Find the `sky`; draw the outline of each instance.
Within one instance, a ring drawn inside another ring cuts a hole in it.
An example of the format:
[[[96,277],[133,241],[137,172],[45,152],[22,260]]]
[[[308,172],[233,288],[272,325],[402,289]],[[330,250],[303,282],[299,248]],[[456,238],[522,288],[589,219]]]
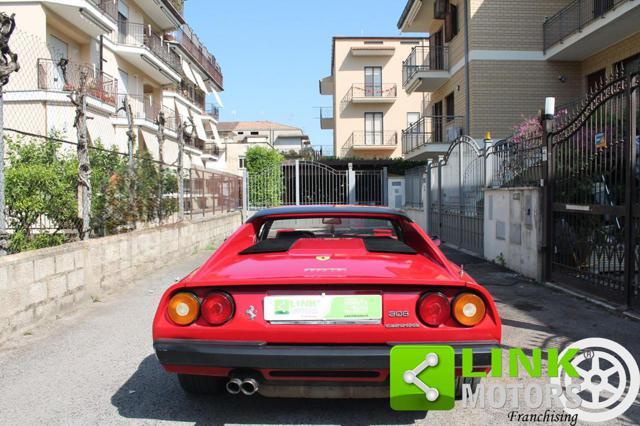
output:
[[[323,146],[324,155],[332,152],[332,130],[320,130],[318,107],[332,106],[331,96],[320,96],[318,80],[331,74],[331,40],[333,36],[398,36],[397,21],[407,0],[186,0],[185,15],[188,23],[222,66],[225,90],[220,94],[225,107],[220,110],[220,121],[239,121],[270,120],[302,128],[317,148]]]

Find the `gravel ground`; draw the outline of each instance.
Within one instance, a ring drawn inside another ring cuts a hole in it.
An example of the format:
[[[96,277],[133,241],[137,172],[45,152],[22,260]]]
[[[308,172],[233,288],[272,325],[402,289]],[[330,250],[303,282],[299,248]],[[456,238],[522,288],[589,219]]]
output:
[[[453,411],[424,413],[392,411],[385,400],[299,400],[250,398],[225,395],[215,398],[188,397],[182,392],[175,378],[161,369],[152,351],[151,321],[162,291],[178,277],[185,275],[203,261],[210,253],[203,252],[160,270],[100,301],[12,340],[0,347],[0,425],[33,424],[146,424],[169,423],[222,424],[405,424],[417,423],[479,425],[518,424],[508,420],[508,410],[457,408]],[[536,348],[563,347],[566,343],[588,337],[607,337],[624,345],[636,358],[640,360],[640,323],[606,311],[599,307],[530,282],[507,270],[452,250],[447,250],[449,256],[489,288],[496,300],[504,325],[504,343],[507,347]],[[640,402],[636,404],[612,424],[640,424]],[[527,379],[490,379],[509,383],[531,383]]]

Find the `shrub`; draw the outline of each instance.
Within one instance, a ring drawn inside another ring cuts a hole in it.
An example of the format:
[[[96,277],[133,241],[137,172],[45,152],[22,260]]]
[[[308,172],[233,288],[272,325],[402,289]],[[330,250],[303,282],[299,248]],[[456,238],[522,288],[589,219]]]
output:
[[[257,146],[252,147],[247,150],[245,163],[249,177],[248,181],[249,199],[249,204],[253,206],[265,207],[278,206],[281,202],[281,196],[283,189],[281,165],[284,158],[278,151],[271,149]]]

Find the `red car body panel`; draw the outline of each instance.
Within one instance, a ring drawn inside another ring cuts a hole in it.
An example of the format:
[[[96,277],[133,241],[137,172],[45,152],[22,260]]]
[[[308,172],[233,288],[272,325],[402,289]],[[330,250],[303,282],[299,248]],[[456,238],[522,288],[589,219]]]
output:
[[[449,344],[488,342],[497,346],[501,339],[501,324],[496,307],[489,293],[458,266],[450,262],[419,226],[403,215],[390,213],[388,209],[358,213],[337,211],[329,214],[319,214],[311,209],[292,212],[276,212],[244,224],[200,267],[166,291],[161,300],[153,324],[153,341],[236,343],[263,345],[386,345],[434,342]],[[239,254],[243,250],[256,244],[258,232],[264,221],[272,218],[315,217],[319,216],[372,217],[389,219],[400,223],[405,243],[416,250],[417,254],[368,252],[361,238],[300,238],[286,252],[251,254]],[[273,324],[265,320],[262,314],[263,300],[266,295],[321,294],[381,294],[383,319],[379,324]],[[486,304],[486,316],[474,327],[464,327],[451,318],[438,327],[428,327],[419,319],[416,308],[421,294],[437,290],[451,299],[463,290],[479,294]],[[202,299],[211,291],[226,291],[235,301],[235,312],[231,320],[220,326],[211,326],[201,318],[187,326],[178,326],[171,321],[167,313],[167,304],[176,291],[191,291]],[[228,376],[234,368],[212,365],[175,365],[164,361],[163,367],[170,372],[219,376]],[[265,379],[272,380],[271,372],[279,369],[255,367]],[[386,379],[387,369],[372,369],[381,372],[377,377],[363,380],[377,381]],[[407,312],[402,318],[386,315],[393,310]],[[246,313],[250,308],[255,316]]]

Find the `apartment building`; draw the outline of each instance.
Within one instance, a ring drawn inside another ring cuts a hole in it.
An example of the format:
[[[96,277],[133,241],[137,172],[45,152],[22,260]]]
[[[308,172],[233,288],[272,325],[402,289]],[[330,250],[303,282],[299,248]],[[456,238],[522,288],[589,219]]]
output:
[[[175,164],[178,156],[177,129],[179,123],[184,123],[190,136],[184,150],[183,163],[185,167],[218,168],[221,141],[217,133],[218,107],[206,106],[206,95],[210,94],[221,104],[219,93],[224,89],[221,70],[214,57],[201,43],[185,22],[182,0],[57,0],[52,1],[0,1],[0,11],[15,13],[16,29],[11,40],[12,49],[18,53],[21,69],[5,88],[5,127],[47,136],[53,131],[63,138],[74,141],[76,137],[74,126],[75,111],[68,94],[79,87],[81,74],[87,75],[88,134],[92,142],[116,147],[124,153],[127,149],[127,133],[129,124],[123,104],[131,106],[137,149],[148,151],[153,158]],[[159,149],[157,120],[162,110],[165,118],[165,141],[163,149]]]
[[[251,147],[258,146],[277,150],[284,154],[300,154],[303,150],[311,148],[311,143],[308,136],[300,128],[271,121],[261,120],[263,121],[243,121],[221,122],[218,125],[220,136],[223,140],[224,152],[223,158],[226,163],[227,170],[234,172],[239,172],[245,169],[245,159],[247,150]]]
[[[402,61],[410,54],[413,49],[428,46],[427,38],[389,37],[334,37],[332,43],[331,75],[320,80],[319,85],[320,94],[332,96],[333,116],[328,116],[321,110],[321,129],[333,129],[333,143],[335,157],[349,157],[386,159],[400,157],[402,153],[400,141],[402,130],[419,119],[424,101],[429,95],[418,92],[410,93],[402,90]]]
[[[495,137],[505,137],[512,131],[512,126],[526,117],[535,116],[543,106],[545,96],[555,96],[559,107],[571,107],[579,102],[584,93],[622,64],[628,67],[638,60],[640,52],[640,2],[628,0],[544,0],[540,1],[516,0],[408,0],[398,22],[398,28],[404,33],[430,33],[429,46],[416,46],[403,61],[403,89],[408,93],[430,93],[430,101],[425,104],[421,121],[405,130],[406,139],[417,139],[417,148],[405,152],[406,158],[413,158],[421,153],[425,145],[444,140],[462,132],[481,139],[488,131]]]

